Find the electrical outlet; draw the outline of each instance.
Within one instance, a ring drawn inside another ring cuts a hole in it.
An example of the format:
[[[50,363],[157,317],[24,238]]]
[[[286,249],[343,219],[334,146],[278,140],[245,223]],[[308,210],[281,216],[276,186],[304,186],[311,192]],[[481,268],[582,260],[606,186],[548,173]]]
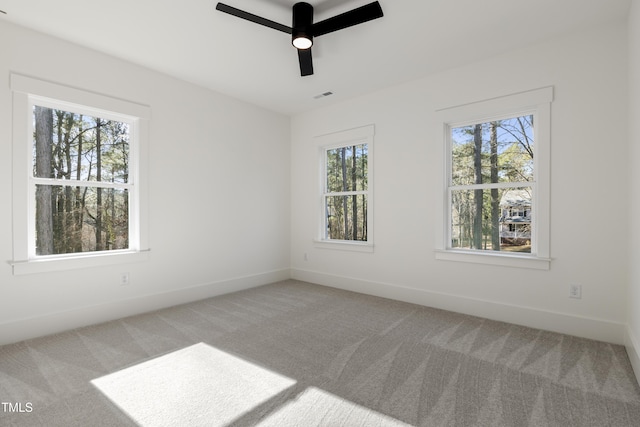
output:
[[[581,299],[582,289],[581,285],[575,284],[571,284],[570,287],[569,292],[569,296],[570,298]]]
[[[120,285],[123,286],[128,285],[130,280],[129,278],[129,274],[128,272],[126,273],[121,273],[120,278]]]
[[[308,259],[308,253],[305,252],[303,256],[304,261],[308,261],[309,257]]]

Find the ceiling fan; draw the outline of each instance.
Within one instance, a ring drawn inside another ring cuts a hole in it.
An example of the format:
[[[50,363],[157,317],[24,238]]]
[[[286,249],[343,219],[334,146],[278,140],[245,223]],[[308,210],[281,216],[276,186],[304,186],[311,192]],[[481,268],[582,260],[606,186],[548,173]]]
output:
[[[382,9],[378,1],[371,3],[316,23],[313,22],[313,6],[305,2],[299,2],[293,5],[293,18],[291,27],[281,24],[221,3],[217,4],[216,9],[240,18],[292,35],[292,43],[298,52],[301,76],[313,75],[313,67],[311,49],[313,38],[369,21],[383,16]]]

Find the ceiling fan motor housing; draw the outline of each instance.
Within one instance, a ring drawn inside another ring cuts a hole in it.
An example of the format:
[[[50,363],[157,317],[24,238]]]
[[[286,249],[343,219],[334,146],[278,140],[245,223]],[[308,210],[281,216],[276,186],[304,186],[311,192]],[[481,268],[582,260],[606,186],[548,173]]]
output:
[[[309,49],[313,43],[313,36],[311,29],[313,22],[313,7],[311,4],[304,2],[300,2],[293,5],[292,33],[292,44],[299,49]]]

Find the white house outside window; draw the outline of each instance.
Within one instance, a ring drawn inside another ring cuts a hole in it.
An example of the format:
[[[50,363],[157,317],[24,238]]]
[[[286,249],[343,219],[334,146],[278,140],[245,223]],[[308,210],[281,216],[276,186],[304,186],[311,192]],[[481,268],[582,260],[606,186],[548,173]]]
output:
[[[436,257],[442,259],[547,269],[549,265],[549,164],[550,142],[550,103],[552,99],[551,87],[470,104],[439,110],[442,126],[437,136],[443,141],[445,162],[442,222],[439,226]]]
[[[531,253],[532,243],[531,227],[532,215],[525,215],[525,211],[531,212],[535,198],[535,184],[534,155],[536,151],[534,131],[534,113],[523,115],[453,127],[450,131],[451,172],[448,195],[451,203],[451,238],[450,247],[471,250],[485,250],[518,253]],[[512,230],[514,225],[520,225],[521,233],[517,236]]]

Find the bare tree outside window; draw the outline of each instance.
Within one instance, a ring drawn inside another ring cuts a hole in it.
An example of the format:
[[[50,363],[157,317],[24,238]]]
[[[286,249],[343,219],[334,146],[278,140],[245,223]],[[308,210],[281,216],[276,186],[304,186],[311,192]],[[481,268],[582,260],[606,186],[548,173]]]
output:
[[[535,187],[534,176],[534,155],[533,114],[451,128],[450,200],[451,204],[451,248],[531,253],[533,193]]]
[[[325,156],[326,174],[324,198],[325,221],[326,227],[326,238],[332,240],[367,241],[368,177],[368,144],[360,144],[340,147],[326,150]]]
[[[129,124],[36,105],[33,112],[34,127],[33,174],[36,188],[35,195],[36,216],[35,221],[36,255],[50,255],[129,249],[129,149],[130,145]]]

